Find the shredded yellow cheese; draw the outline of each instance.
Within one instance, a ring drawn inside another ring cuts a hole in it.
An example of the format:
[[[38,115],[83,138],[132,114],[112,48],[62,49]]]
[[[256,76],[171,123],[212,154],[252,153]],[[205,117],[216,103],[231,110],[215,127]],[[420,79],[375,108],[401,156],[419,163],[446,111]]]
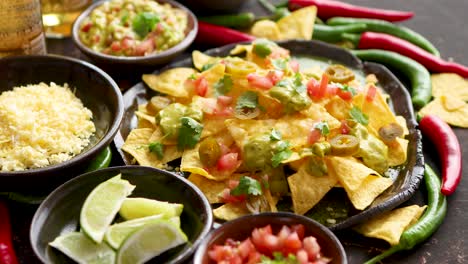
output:
[[[42,83],[20,87],[16,87],[10,91],[3,92],[0,96],[0,171],[17,171],[48,166],[66,161],[78,154],[90,143],[90,138],[96,130],[92,119],[92,112],[83,106],[82,102],[74,94],[67,85],[61,86],[51,83],[49,84]]]

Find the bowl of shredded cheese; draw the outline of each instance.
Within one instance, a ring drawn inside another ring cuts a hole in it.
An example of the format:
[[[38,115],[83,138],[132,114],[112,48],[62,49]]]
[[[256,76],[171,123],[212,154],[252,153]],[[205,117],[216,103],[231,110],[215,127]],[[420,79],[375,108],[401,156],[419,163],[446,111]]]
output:
[[[105,72],[86,62],[61,56],[48,55],[44,56],[20,56],[3,58],[0,62],[0,191],[23,191],[28,190],[45,191],[55,187],[73,177],[82,173],[88,162],[109,145],[119,127],[123,114],[123,100],[118,86]]]

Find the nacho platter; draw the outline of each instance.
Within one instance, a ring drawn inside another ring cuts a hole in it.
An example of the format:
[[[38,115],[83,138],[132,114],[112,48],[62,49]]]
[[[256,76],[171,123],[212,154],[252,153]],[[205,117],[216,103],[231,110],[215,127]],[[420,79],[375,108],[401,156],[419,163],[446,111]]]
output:
[[[321,57],[345,65],[358,71],[362,71],[366,74],[372,73],[376,75],[380,85],[391,100],[391,106],[395,114],[403,116],[406,120],[409,133],[405,138],[409,140],[406,165],[393,168],[389,171],[393,184],[375,199],[370,206],[361,211],[355,211],[347,214],[345,218],[329,225],[331,229],[343,229],[362,221],[367,218],[393,208],[410,198],[418,186],[422,176],[423,164],[420,133],[417,129],[408,93],[399,81],[386,69],[379,65],[371,63],[362,63],[346,51],[323,43],[311,41],[289,41],[279,42],[280,46],[291,51],[292,57]],[[124,140],[137,125],[135,113],[140,105],[146,103],[154,94],[145,84],[139,83],[124,94],[124,101],[126,112],[121,128],[115,139],[115,143],[126,164],[131,164],[133,158],[121,150]],[[232,45],[204,52],[211,56],[227,56],[234,46]],[[192,59],[186,59],[170,65],[159,72],[178,67],[192,67]],[[328,196],[334,197],[333,193]]]

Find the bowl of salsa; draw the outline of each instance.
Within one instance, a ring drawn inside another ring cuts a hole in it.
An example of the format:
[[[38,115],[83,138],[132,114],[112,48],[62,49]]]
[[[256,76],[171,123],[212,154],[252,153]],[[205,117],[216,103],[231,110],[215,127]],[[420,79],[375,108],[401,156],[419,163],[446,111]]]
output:
[[[78,17],[73,26],[73,41],[82,52],[99,62],[106,63],[158,65],[166,63],[182,52],[193,42],[198,30],[196,18],[191,11],[182,5],[172,0],[108,0],[95,2]]]
[[[346,254],[343,247],[338,239],[328,228],[309,218],[291,213],[283,212],[270,213],[272,212],[245,216],[222,224],[219,228],[215,229],[206,237],[197,250],[194,257],[194,264],[235,263],[282,263],[291,264],[314,263],[347,264]]]

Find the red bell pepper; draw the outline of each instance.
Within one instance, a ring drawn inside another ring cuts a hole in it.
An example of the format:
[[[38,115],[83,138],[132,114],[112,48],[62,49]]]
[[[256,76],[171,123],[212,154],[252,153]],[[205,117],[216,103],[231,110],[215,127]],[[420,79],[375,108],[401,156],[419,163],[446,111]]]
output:
[[[0,264],[18,264],[18,262],[14,249],[12,242],[12,234],[11,229],[10,218],[7,205],[5,201],[0,200]]]
[[[427,136],[435,146],[439,155],[442,160],[442,182],[441,192],[445,195],[451,195],[456,189],[462,176],[462,156],[459,142],[453,131],[448,124],[438,117],[433,115],[426,115],[420,120],[419,126],[424,136]]]
[[[215,46],[220,46],[229,44],[247,41],[254,41],[255,37],[245,33],[235,30],[221,26],[210,24],[205,22],[199,21],[198,24],[198,31],[197,36],[195,40],[198,43],[207,44]]]
[[[458,74],[466,78],[468,77],[468,67],[452,62],[445,61],[442,59],[411,43],[405,40],[388,34],[372,32],[364,32],[361,36],[358,45],[358,49],[383,49],[396,52],[402,55],[412,58],[424,66],[429,70],[433,72],[450,72]]]
[[[314,5],[317,6],[317,15],[322,19],[326,19],[337,16],[346,17],[369,18],[385,20],[390,22],[401,21],[406,20],[414,16],[413,12],[390,10],[364,7],[353,5],[346,3],[338,1],[332,0],[289,0],[288,4],[290,9],[293,10],[308,6]]]

